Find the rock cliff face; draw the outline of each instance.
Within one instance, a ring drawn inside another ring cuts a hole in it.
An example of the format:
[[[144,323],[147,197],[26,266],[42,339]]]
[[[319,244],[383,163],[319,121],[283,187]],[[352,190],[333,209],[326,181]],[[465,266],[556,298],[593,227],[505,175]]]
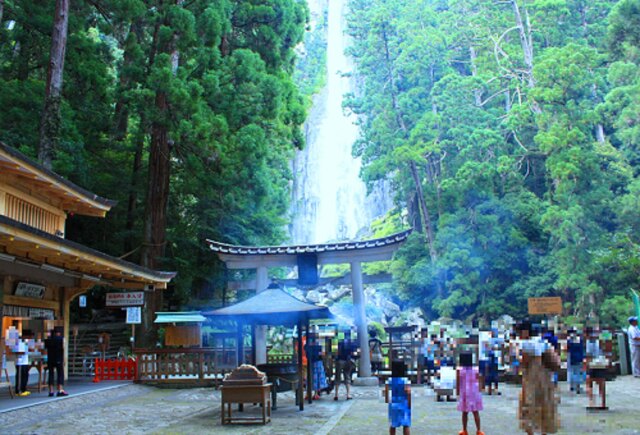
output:
[[[420,308],[411,308],[403,310],[382,292],[371,286],[366,286],[365,290],[367,323],[376,322],[384,326],[417,325],[421,327],[426,324]],[[352,291],[350,286],[335,286],[327,284],[308,291],[297,289],[291,289],[294,296],[301,300],[305,300],[310,303],[328,306],[336,318],[336,323],[347,325],[353,325],[353,318]]]
[[[292,243],[300,244],[321,243],[334,240],[346,240],[356,238],[362,230],[367,228],[373,219],[386,213],[393,206],[388,186],[378,185],[368,196],[364,183],[359,178],[360,160],[352,157],[352,147],[358,136],[355,115],[343,111],[343,95],[356,92],[352,63],[344,53],[349,42],[344,32],[346,28],[345,17],[346,2],[342,0],[308,0],[313,22],[319,20],[328,7],[327,62],[327,82],[325,88],[315,96],[305,127],[306,148],[298,154],[292,164],[294,179],[290,231]]]

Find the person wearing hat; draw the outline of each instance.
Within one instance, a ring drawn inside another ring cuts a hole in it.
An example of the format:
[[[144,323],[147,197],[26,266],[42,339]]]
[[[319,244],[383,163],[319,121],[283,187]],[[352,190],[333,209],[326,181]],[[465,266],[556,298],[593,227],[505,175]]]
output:
[[[628,331],[629,342],[631,353],[632,367],[633,377],[640,377],[640,330],[638,327],[638,318],[634,316],[628,318],[630,325]]]

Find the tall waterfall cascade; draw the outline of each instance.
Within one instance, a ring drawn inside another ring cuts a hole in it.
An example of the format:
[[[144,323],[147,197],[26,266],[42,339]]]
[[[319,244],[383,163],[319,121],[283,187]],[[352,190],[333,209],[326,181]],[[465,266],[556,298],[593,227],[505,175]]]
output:
[[[292,165],[294,178],[293,185],[291,239],[295,244],[310,244],[353,239],[377,217],[384,215],[393,206],[388,187],[380,184],[368,196],[364,182],[359,177],[361,159],[352,157],[352,147],[359,134],[355,115],[342,109],[343,95],[356,92],[352,61],[344,54],[350,40],[346,34],[346,0],[329,0],[328,4],[319,0],[308,0],[312,16],[324,13],[324,6],[328,7],[327,62],[327,79],[325,88],[314,97],[313,105],[305,126],[306,148],[297,155]]]

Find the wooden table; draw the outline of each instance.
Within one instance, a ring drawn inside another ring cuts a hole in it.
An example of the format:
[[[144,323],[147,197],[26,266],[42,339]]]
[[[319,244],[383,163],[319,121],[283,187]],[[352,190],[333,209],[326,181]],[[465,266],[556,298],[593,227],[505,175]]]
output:
[[[272,385],[271,383],[256,385],[224,385],[220,387],[222,394],[222,398],[221,415],[222,425],[233,423],[260,423],[265,424],[271,421],[271,405],[270,392]],[[262,407],[262,418],[250,417],[242,417],[232,416],[232,404],[238,404],[251,403],[259,403]]]

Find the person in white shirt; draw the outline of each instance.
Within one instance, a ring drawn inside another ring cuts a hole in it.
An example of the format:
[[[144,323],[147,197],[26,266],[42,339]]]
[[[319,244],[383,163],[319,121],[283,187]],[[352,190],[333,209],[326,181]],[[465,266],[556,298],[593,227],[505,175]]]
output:
[[[627,332],[628,332],[629,343],[631,352],[632,370],[634,377],[640,377],[640,330],[638,327],[638,318],[634,316],[628,319],[630,325]]]

